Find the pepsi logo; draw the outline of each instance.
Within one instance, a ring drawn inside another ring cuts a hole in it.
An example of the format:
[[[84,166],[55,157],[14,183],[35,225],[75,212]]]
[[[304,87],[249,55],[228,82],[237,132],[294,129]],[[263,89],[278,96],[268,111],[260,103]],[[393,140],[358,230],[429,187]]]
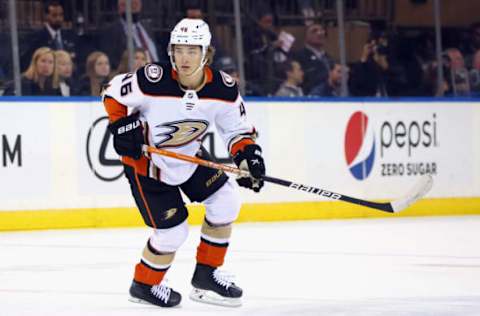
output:
[[[372,124],[370,123],[367,115],[360,111],[357,111],[351,115],[346,128],[344,147],[346,163],[352,175],[358,180],[364,180],[369,176],[373,168],[375,157],[375,136]]]

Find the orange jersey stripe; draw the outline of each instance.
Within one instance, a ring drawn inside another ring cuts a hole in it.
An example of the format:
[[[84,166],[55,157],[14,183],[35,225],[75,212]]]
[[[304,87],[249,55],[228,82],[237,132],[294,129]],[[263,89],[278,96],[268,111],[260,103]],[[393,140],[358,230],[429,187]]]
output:
[[[127,116],[127,107],[114,99],[110,97],[105,97],[103,101],[104,105],[109,117],[109,122],[114,122],[119,119],[123,117]]]
[[[146,177],[148,176],[148,167],[149,161],[147,157],[143,156],[139,159],[138,160],[134,160],[133,158],[125,156],[122,157],[122,162],[126,165],[131,166],[136,171],[134,172]]]
[[[156,228],[156,226],[148,203],[145,198],[142,187],[138,178],[138,173],[135,173],[135,178],[140,195],[147,211],[151,224],[153,228]]]
[[[231,148],[231,155],[234,156],[235,156],[238,151],[242,151],[243,150],[245,146],[252,144],[256,144],[255,143],[252,139],[248,138],[244,138],[233,144]]]

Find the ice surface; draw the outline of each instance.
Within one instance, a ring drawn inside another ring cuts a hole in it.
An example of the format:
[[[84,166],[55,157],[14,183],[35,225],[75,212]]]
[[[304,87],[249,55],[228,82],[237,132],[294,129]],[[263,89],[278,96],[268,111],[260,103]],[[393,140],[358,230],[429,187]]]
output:
[[[188,299],[196,249],[199,238],[199,226],[191,226],[189,239],[178,252],[173,265],[167,275],[170,285],[184,295],[181,307],[170,310],[132,303],[127,300],[134,265],[138,260],[150,232],[148,228],[138,229],[66,230],[30,232],[0,233],[0,315],[103,315],[237,315],[369,315],[407,316],[414,315],[480,315],[480,216],[437,217],[271,223],[267,224],[237,224],[234,228],[231,245],[224,268],[236,274],[238,283],[244,290],[244,305],[240,308],[230,308],[199,304]]]

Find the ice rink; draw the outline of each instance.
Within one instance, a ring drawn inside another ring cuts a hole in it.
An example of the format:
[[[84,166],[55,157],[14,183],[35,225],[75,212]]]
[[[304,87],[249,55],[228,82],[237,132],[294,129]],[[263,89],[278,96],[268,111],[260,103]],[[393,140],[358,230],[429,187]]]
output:
[[[386,315],[390,316],[405,315],[480,315],[480,216],[432,217],[269,223],[236,225],[224,268],[236,275],[238,284],[244,289],[243,307],[237,308],[220,307],[192,302],[188,297],[191,288],[189,283],[194,265],[195,250],[199,239],[199,226],[192,226],[188,240],[179,251],[167,276],[170,285],[184,295],[181,307],[169,310],[128,302],[128,291],[134,267],[149,235],[148,228],[132,229],[70,230],[0,233],[0,315],[83,315],[292,315]]]

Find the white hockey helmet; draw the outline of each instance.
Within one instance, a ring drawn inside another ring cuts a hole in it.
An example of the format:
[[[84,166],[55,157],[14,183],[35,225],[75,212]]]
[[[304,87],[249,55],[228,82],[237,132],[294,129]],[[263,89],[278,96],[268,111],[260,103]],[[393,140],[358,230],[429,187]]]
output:
[[[178,22],[175,26],[171,32],[170,41],[168,45],[168,54],[173,67],[176,70],[176,66],[173,59],[173,55],[172,46],[176,44],[183,45],[190,45],[201,46],[202,52],[202,63],[200,68],[204,66],[207,62],[206,57],[207,50],[210,45],[211,41],[211,35],[208,24],[204,21],[200,19],[193,19],[185,18]]]

